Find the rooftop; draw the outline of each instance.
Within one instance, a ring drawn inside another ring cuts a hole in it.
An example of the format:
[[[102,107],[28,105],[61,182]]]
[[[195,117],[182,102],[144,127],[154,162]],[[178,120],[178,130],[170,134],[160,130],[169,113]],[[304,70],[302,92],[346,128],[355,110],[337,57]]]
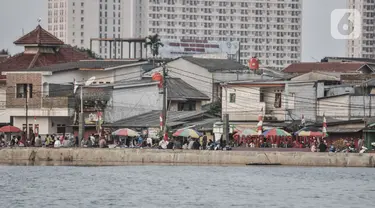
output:
[[[43,29],[39,24],[34,30],[23,36],[14,42],[14,44],[19,45],[44,45],[48,46],[59,45],[64,45],[64,42],[59,39],[47,31]]]
[[[308,73],[313,71],[330,72],[344,73],[353,72],[357,72],[363,67],[367,67],[371,72],[371,70],[367,65],[366,63],[358,62],[322,62],[324,63],[318,62],[314,62],[316,63],[294,63],[283,69],[283,72],[288,73]]]
[[[329,59],[336,60],[344,62],[360,62],[371,63],[375,63],[375,59],[366,58],[352,57],[326,57],[322,59],[321,62],[329,62]]]
[[[135,64],[140,64],[144,63],[144,62],[136,60],[80,60],[82,61],[77,61],[65,63],[50,65],[48,66],[36,67],[32,69],[26,71],[41,71],[58,72],[70,70],[81,69],[107,69],[109,68],[123,66]]]
[[[232,71],[247,70],[247,67],[235,61],[227,59],[208,59],[204,58],[186,57],[182,57],[182,59],[183,59],[197,65],[207,69],[207,70],[211,72],[220,71],[225,71],[227,70]]]
[[[105,126],[120,127],[132,128],[151,127],[159,127],[160,125],[160,119],[161,111],[156,110],[150,112],[118,121],[111,124]],[[202,119],[205,117],[210,117],[208,116],[207,116],[205,111],[170,111],[168,112],[167,121],[167,125],[171,127],[182,125],[187,122],[194,119]]]
[[[56,53],[45,53],[29,54],[23,52],[10,57],[6,59],[0,63],[0,72],[11,71],[28,71],[34,68],[41,68],[56,64],[69,62],[73,62],[85,59],[85,60],[90,59],[88,54],[79,51],[72,47],[68,45],[63,45],[65,46],[60,47]],[[0,79],[4,79],[5,76],[0,75]]]
[[[210,98],[205,94],[195,88],[181,79],[179,78],[169,78],[166,80],[167,84],[167,94],[168,100],[178,101],[199,100],[210,100]]]

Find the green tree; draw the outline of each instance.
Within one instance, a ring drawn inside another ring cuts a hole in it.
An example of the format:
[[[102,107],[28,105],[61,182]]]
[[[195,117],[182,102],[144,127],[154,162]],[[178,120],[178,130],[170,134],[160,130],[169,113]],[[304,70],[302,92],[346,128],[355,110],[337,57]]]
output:
[[[156,35],[148,35],[150,36],[146,37],[146,41],[145,48],[149,47],[151,51],[153,58],[153,64],[155,67],[155,57],[159,55],[159,48],[164,46],[164,44],[162,43],[158,34],[154,34]]]
[[[9,55],[8,50],[4,49],[0,50],[0,55]]]
[[[87,54],[90,58],[97,59],[102,59],[100,56],[91,50],[87,48],[79,48],[75,46],[76,49]]]

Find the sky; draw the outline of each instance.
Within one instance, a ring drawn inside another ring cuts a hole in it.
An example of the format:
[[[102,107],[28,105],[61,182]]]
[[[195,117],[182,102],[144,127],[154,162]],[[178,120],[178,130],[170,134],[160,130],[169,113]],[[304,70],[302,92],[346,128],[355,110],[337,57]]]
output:
[[[330,18],[331,12],[335,9],[346,8],[346,0],[303,0],[302,43],[302,61],[318,61],[326,56],[345,56],[345,41],[340,40],[336,40],[331,37],[330,22]],[[41,26],[46,28],[47,14],[47,0],[0,0],[0,28],[2,28],[0,35],[0,49],[8,49],[12,55],[23,50],[23,48],[14,46],[13,42],[24,34],[36,28],[38,18],[42,18]]]

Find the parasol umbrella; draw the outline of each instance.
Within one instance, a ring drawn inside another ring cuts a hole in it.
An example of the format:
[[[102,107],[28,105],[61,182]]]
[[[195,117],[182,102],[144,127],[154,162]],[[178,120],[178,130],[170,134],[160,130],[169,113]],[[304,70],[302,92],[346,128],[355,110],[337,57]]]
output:
[[[180,129],[176,131],[173,135],[173,136],[178,137],[185,137],[198,138],[202,136],[202,135],[204,135],[199,132],[193,129]]]
[[[239,132],[238,132],[234,135],[242,136],[240,137],[245,136],[257,136],[258,134],[259,133],[251,129],[245,129],[241,131],[240,129]]]
[[[10,125],[6,126],[4,126],[0,128],[0,132],[7,133],[17,133],[22,131],[18,128]]]
[[[138,132],[135,131],[127,128],[122,128],[124,129],[119,129],[112,133],[112,135],[117,136],[124,136],[133,137],[137,137],[139,136]]]
[[[273,128],[275,129],[272,129],[268,130],[263,133],[263,136],[267,137],[276,136],[291,136],[291,134],[281,129]]]
[[[327,137],[327,133],[324,134],[323,132],[310,131],[306,131],[302,130],[303,131],[296,132],[295,136],[296,134],[296,136],[307,137],[324,137],[326,135]]]
[[[304,137],[323,137],[323,133],[320,128],[314,127],[305,127],[294,133],[294,135]]]

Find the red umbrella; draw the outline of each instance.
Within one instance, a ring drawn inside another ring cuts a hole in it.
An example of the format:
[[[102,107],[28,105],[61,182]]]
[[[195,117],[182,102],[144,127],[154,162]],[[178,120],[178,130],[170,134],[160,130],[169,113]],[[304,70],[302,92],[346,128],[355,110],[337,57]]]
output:
[[[22,131],[18,128],[10,125],[6,126],[4,126],[0,128],[0,132],[7,133],[17,133]]]

